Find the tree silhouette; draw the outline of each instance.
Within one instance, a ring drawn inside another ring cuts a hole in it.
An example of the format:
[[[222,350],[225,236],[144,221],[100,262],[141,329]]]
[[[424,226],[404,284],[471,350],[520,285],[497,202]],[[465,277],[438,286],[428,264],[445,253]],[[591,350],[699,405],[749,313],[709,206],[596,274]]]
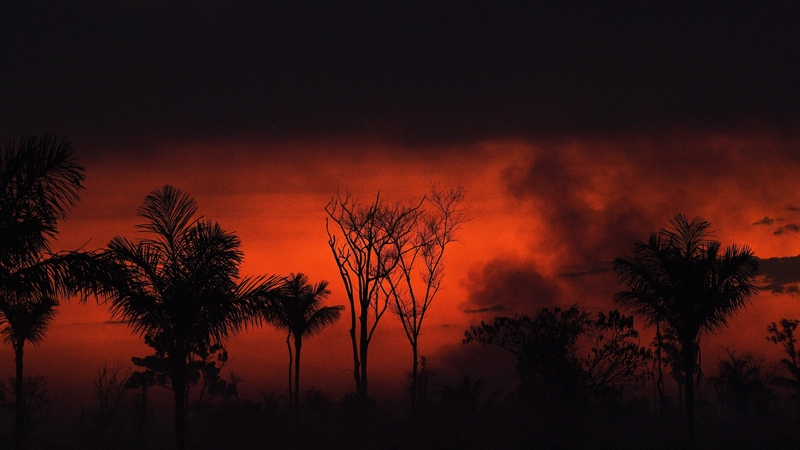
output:
[[[755,280],[759,265],[750,247],[733,245],[723,250],[719,241],[710,240],[709,223],[697,217],[690,222],[683,215],[676,215],[670,222],[670,227],[651,234],[647,241],[636,241],[632,256],[614,258],[613,267],[619,280],[627,289],[616,294],[615,301],[622,306],[628,307],[650,324],[664,323],[676,333],[680,349],[680,368],[685,381],[688,441],[690,449],[695,446],[694,412],[694,376],[699,355],[699,339],[704,332],[716,332],[727,325],[727,318],[744,305],[758,290]]]
[[[412,413],[416,410],[419,363],[419,339],[425,315],[439,290],[444,274],[444,252],[447,245],[456,240],[456,232],[462,223],[468,220],[463,208],[464,192],[461,188],[445,190],[434,187],[423,203],[431,207],[430,211],[420,211],[411,233],[391,237],[394,251],[399,256],[396,268],[396,275],[389,274],[386,284],[382,286],[384,292],[390,299],[391,309],[398,317],[403,325],[403,329],[412,349],[411,398]]]
[[[351,323],[350,334],[354,363],[353,373],[356,386],[356,395],[359,402],[365,404],[368,397],[368,349],[376,328],[388,305],[388,298],[382,290],[387,278],[396,267],[400,259],[396,249],[396,242],[407,241],[412,234],[419,214],[420,205],[396,203],[390,204],[381,199],[379,193],[370,204],[361,204],[347,192],[344,196],[340,195],[330,201],[326,208],[326,228],[329,238],[329,244],[341,276],[349,302]],[[336,225],[332,231],[331,222]]]
[[[656,392],[661,417],[664,418],[664,408],[667,401],[664,372],[664,366],[665,364],[671,368],[669,374],[676,383],[678,387],[678,404],[682,406],[683,380],[683,376],[680,367],[680,351],[676,333],[668,326],[657,321],[655,324],[656,333],[650,347],[653,347],[655,359],[652,372],[655,394]]]
[[[300,360],[303,338],[312,336],[320,332],[326,327],[336,322],[340,317],[344,306],[324,306],[324,300],[329,296],[330,292],[327,288],[328,282],[323,280],[314,285],[310,284],[307,276],[301,273],[289,275],[279,290],[278,296],[272,301],[267,303],[264,313],[265,319],[277,328],[285,331],[293,338],[294,350],[294,359],[291,346],[289,346],[289,381],[290,401],[297,417],[300,404]],[[292,394],[292,360],[294,360],[294,391]]]
[[[16,428],[16,445],[18,449],[24,448],[25,421],[26,413],[25,408],[23,367],[24,347],[25,342],[29,342],[34,345],[38,345],[44,337],[45,331],[55,315],[55,307],[59,305],[56,300],[50,297],[43,297],[35,298],[18,296],[13,294],[5,295],[5,302],[3,313],[0,317],[0,333],[4,342],[12,346],[15,356],[15,406]]]
[[[526,397],[556,402],[561,402],[582,396],[580,381],[581,370],[578,355],[578,338],[585,330],[588,320],[588,314],[574,305],[566,310],[556,307],[552,309],[543,308],[537,316],[532,318],[526,315],[518,315],[514,317],[495,317],[494,322],[490,324],[483,322],[478,326],[473,326],[465,333],[464,344],[474,340],[483,344],[497,346],[515,355],[517,362],[517,372],[520,378],[521,388]]]
[[[733,411],[738,417],[750,413],[753,407],[759,407],[763,408],[769,393],[768,385],[774,381],[774,374],[764,367],[764,360],[748,353],[737,355],[736,351],[726,348],[726,358],[719,358],[718,368],[719,372],[718,376],[711,379],[720,400],[721,410],[726,403],[732,407]]]
[[[789,357],[780,359],[780,363],[789,373],[790,377],[775,377],[774,382],[790,389],[795,392],[795,395],[800,395],[800,358],[796,347],[797,341],[795,334],[800,321],[793,319],[788,319],[784,318],[780,320],[780,327],[774,322],[769,325],[767,329],[768,333],[767,340],[774,343],[782,346],[784,353]]]
[[[464,344],[474,341],[499,347],[515,355],[523,393],[530,398],[564,404],[583,401],[593,398],[620,398],[625,386],[642,384],[645,374],[642,370],[652,355],[639,344],[632,317],[621,315],[618,311],[602,312],[594,319],[576,305],[563,310],[557,307],[551,309],[543,308],[537,316],[518,315],[514,317],[495,317],[493,324],[482,323],[478,326],[473,326],[465,333]]]
[[[131,405],[129,393],[125,386],[126,381],[130,375],[131,371],[120,364],[111,364],[103,361],[97,368],[97,375],[92,384],[96,410],[92,411],[92,415],[95,421],[98,443],[105,448],[113,448],[115,442],[123,441],[125,437],[123,433],[125,412]]]
[[[11,344],[15,353],[16,375],[15,391],[16,415],[15,444],[17,449],[24,449],[25,427],[23,376],[24,342],[39,343],[53,317],[59,299],[82,292],[99,290],[104,273],[93,253],[77,252],[52,253],[49,241],[57,236],[58,221],[66,218],[68,211],[78,200],[84,178],[83,169],[72,156],[73,150],[70,144],[62,138],[47,135],[40,137],[23,137],[16,141],[7,141],[0,158],[0,331],[5,342]]]
[[[148,194],[137,214],[147,222],[136,226],[148,236],[135,242],[117,236],[108,244],[108,253],[117,263],[121,274],[111,294],[111,312],[113,316],[127,322],[162,354],[166,363],[165,369],[174,395],[176,443],[178,450],[185,448],[186,402],[192,365],[198,356],[210,354],[212,346],[219,344],[254,317],[256,304],[273,294],[280,280],[277,276],[239,279],[239,266],[243,258],[238,237],[222,229],[217,223],[194,217],[197,209],[196,202],[186,194],[171,186],[165,186]]]

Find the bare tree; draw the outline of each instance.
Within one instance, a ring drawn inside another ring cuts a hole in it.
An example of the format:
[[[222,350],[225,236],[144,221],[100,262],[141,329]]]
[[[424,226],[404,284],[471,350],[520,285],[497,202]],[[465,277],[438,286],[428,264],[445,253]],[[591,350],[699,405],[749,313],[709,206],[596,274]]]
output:
[[[412,411],[416,409],[419,372],[419,339],[425,314],[440,289],[444,273],[444,252],[447,245],[456,240],[456,233],[462,223],[469,220],[465,212],[464,201],[464,191],[462,187],[445,190],[435,185],[423,203],[431,209],[419,213],[413,232],[403,236],[392,236],[392,244],[396,253],[399,257],[395,271],[387,278],[388,282],[382,286],[384,293],[389,299],[391,305],[390,309],[400,320],[412,350],[411,395],[411,403]]]
[[[358,400],[365,401],[368,395],[368,349],[375,330],[388,305],[388,297],[383,294],[383,286],[400,261],[396,243],[411,240],[420,212],[421,203],[387,203],[378,193],[373,201],[366,204],[359,202],[347,191],[334,197],[326,207],[326,228],[329,238],[329,244],[340,273],[350,305],[351,326],[350,331],[354,363],[353,372]]]
[[[97,375],[93,383],[93,391],[96,408],[96,423],[99,442],[106,446],[110,445],[112,441],[120,439],[121,432],[120,428],[124,413],[130,405],[129,393],[124,384],[131,374],[131,370],[118,363],[112,364],[104,362],[97,367]],[[109,436],[109,432],[117,431],[116,436]]]

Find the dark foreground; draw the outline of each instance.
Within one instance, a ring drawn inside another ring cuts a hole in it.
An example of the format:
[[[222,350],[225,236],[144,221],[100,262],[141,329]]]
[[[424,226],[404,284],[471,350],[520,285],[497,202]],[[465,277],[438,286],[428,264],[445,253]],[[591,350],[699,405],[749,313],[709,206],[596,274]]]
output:
[[[685,449],[685,416],[676,404],[665,406],[663,414],[648,400],[634,399],[624,401],[545,405],[526,402],[512,396],[481,393],[481,383],[465,379],[460,385],[446,387],[421,405],[414,420],[407,406],[373,402],[362,408],[351,397],[335,400],[316,390],[307,392],[297,428],[284,398],[267,394],[260,400],[217,399],[192,412],[187,434],[189,449],[463,449]],[[115,409],[85,410],[68,419],[48,418],[46,409],[38,412],[29,440],[31,449],[174,449],[174,439],[169,408],[148,407],[144,422],[140,403],[134,400]],[[706,401],[698,402],[698,449],[719,449],[800,448],[800,410],[795,399],[787,396],[756,404],[728,407]],[[5,408],[0,419],[0,449],[13,448],[13,415]]]

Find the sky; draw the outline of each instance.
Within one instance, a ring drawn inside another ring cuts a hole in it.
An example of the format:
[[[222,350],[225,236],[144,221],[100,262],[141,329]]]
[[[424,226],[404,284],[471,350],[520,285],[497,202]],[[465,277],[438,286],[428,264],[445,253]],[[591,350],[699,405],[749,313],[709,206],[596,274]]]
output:
[[[600,5],[571,2],[369,2],[123,1],[25,2],[13,0],[0,9],[0,137],[53,132],[70,140],[87,176],[81,201],[62,225],[57,248],[103,248],[113,236],[135,237],[136,209],[149,192],[170,183],[196,198],[200,213],[240,236],[245,256],[243,275],[305,273],[313,280],[330,281],[330,304],[348,303],[327,242],[324,205],[345,189],[367,202],[378,193],[394,202],[421,198],[432,184],[465,187],[472,220],[462,226],[459,242],[448,248],[444,286],[421,336],[421,350],[442,380],[467,374],[513,381],[512,360],[475,344],[461,345],[464,329],[485,319],[577,303],[593,312],[614,308],[613,295],[620,289],[609,263],[679,213],[708,220],[722,244],[749,245],[762,261],[762,293],[730,321],[730,330],[703,339],[704,363],[712,365],[725,346],[778,358],[777,348],[765,340],[767,324],[783,317],[800,317],[800,146],[800,38],[798,6],[791,3],[708,2],[702,5],[623,1]],[[41,346],[27,351],[28,371],[46,375],[59,391],[88,394],[97,365],[104,361],[127,364],[131,356],[144,356],[148,350],[124,324],[112,323],[104,305],[65,303]],[[229,368],[246,379],[240,388],[249,393],[282,389],[287,361],[284,337],[267,329],[255,329],[231,339]],[[346,318],[304,345],[303,384],[339,394],[353,390]],[[412,356],[397,319],[387,316],[381,323],[371,354],[372,385],[387,392],[402,384]],[[14,358],[9,348],[0,354],[0,375],[11,376]],[[504,379],[487,368],[506,367]]]

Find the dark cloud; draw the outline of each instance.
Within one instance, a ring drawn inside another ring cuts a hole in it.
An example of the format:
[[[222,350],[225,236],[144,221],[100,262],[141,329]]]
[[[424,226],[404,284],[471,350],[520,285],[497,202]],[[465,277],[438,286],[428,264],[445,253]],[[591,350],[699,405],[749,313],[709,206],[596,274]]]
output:
[[[766,283],[762,289],[778,294],[788,293],[793,294],[800,291],[800,256],[787,257],[759,259],[759,270]]]
[[[800,211],[800,207],[795,206],[791,205],[788,205],[786,208],[787,210],[796,212],[799,211]]]
[[[592,267],[581,270],[579,270],[561,273],[558,275],[561,277],[565,277],[569,278],[576,277],[582,277],[587,275],[591,275],[608,273],[612,271],[612,262],[600,262],[592,265]]]
[[[549,307],[559,304],[561,289],[553,279],[543,275],[530,263],[498,259],[489,262],[479,271],[474,271],[464,285],[469,292],[467,307],[464,312],[472,313],[505,312],[506,315],[536,311],[544,307]]]
[[[536,246],[551,245],[558,256],[559,271],[566,274],[591,270],[598,264],[631,251],[633,243],[666,226],[674,215],[683,214],[690,218],[700,216],[710,222],[712,232],[729,227],[732,219],[740,226],[753,225],[752,216],[731,215],[730,211],[720,208],[720,199],[742,198],[740,192],[752,193],[743,199],[746,210],[759,211],[765,208],[783,208],[786,203],[776,198],[783,192],[771,192],[770,183],[775,167],[795,167],[792,147],[796,148],[798,138],[766,133],[770,144],[765,155],[760,149],[766,147],[747,134],[733,135],[723,139],[709,135],[689,138],[682,132],[665,133],[656,136],[624,135],[602,139],[587,137],[561,141],[555,140],[539,141],[524,161],[511,163],[501,177],[511,195],[530,208],[543,225],[538,237],[531,237]],[[797,221],[765,217],[754,224],[783,226],[780,233],[800,232]],[[584,267],[577,271],[571,267]]]
[[[772,225],[775,221],[775,219],[770,218],[766,215],[764,218],[760,220],[753,223],[753,225]]]
[[[500,304],[497,304],[490,307],[485,307],[474,309],[465,309],[464,312],[472,314],[475,313],[498,312],[505,311],[506,307]]]
[[[782,226],[775,230],[774,233],[776,235],[780,235],[785,234],[790,232],[792,233],[796,233],[800,232],[800,224],[795,223],[791,223],[784,226]]]
[[[507,170],[504,178],[507,182],[510,193],[518,199],[530,202],[549,225],[549,229],[554,235],[549,238],[567,247],[560,265],[565,266],[594,266],[603,261],[610,261],[621,252],[630,248],[635,240],[644,238],[646,234],[653,230],[656,222],[646,208],[630,200],[625,189],[607,195],[598,191],[597,182],[594,178],[602,171],[592,171],[593,167],[585,168],[586,163],[578,164],[573,160],[574,152],[559,148],[553,148],[536,157],[526,168],[516,165]],[[599,208],[592,203],[591,196],[601,196],[604,204]],[[588,156],[592,149],[585,149]]]
[[[389,1],[373,2],[255,2],[243,1],[151,2],[78,0],[69,2],[9,2],[0,15],[0,56],[2,67],[0,131],[3,135],[47,131],[62,133],[80,144],[103,148],[125,144],[144,153],[156,142],[253,135],[283,138],[367,135],[404,143],[462,142],[501,137],[537,137],[569,133],[659,129],[668,124],[688,124],[732,129],[751,120],[790,127],[800,115],[800,65],[798,61],[798,5],[784,3],[683,5],[628,1],[620,3],[522,2]]]

